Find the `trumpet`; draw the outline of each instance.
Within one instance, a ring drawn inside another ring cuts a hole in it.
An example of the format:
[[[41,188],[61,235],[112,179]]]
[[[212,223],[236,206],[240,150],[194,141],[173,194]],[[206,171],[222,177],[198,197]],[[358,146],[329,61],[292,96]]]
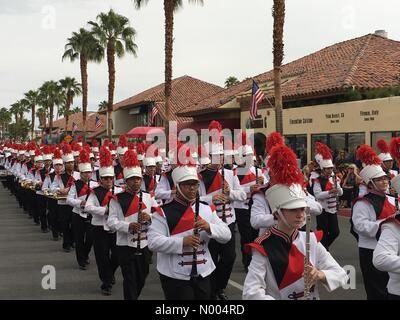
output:
[[[198,220],[199,212],[199,202],[200,204],[199,198],[199,194],[197,194],[196,198],[195,207],[195,211],[194,226],[193,235],[195,236],[199,236],[199,230],[196,226]],[[197,268],[197,248],[193,248],[192,267],[190,276],[193,277],[197,277],[199,276]]]

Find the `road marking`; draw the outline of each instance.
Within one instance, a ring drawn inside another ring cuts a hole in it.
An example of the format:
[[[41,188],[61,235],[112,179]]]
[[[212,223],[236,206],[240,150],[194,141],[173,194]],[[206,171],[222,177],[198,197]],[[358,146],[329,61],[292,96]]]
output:
[[[243,291],[243,286],[236,282],[232,280],[229,280],[228,283],[234,287],[240,290],[241,291]]]

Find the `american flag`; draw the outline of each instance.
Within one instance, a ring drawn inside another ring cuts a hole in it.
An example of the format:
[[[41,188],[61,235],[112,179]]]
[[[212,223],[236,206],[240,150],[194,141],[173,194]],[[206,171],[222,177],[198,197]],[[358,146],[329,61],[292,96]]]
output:
[[[158,110],[154,105],[150,113],[150,119],[149,119],[150,121],[149,122],[150,126],[153,126],[155,122],[155,118],[158,113]]]
[[[261,91],[255,81],[253,79],[252,92],[252,102],[250,110],[250,118],[255,121],[257,114],[258,105],[265,97],[264,93]]]
[[[103,124],[100,119],[98,115],[96,115],[95,122],[95,128],[96,130],[103,125]]]
[[[72,124],[72,133],[73,133],[78,129],[78,125],[74,122]]]

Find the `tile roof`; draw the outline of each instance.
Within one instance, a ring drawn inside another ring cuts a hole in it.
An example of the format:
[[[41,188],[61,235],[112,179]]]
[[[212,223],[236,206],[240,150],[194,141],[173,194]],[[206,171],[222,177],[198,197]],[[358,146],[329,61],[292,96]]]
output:
[[[172,80],[171,109],[170,111],[171,119],[180,122],[189,121],[193,120],[191,118],[177,117],[176,113],[190,105],[223,90],[223,88],[186,75]],[[117,103],[113,107],[114,111],[125,107],[145,104],[154,102],[159,109],[159,111],[163,116],[165,115],[164,94],[164,84],[161,84],[144,91],[136,95]]]
[[[282,94],[284,100],[295,100],[318,96],[326,96],[336,93],[342,93],[349,88],[353,87],[361,90],[396,86],[400,85],[400,42],[382,37],[374,34],[366,34],[368,35],[335,44],[282,66]],[[209,112],[236,98],[238,95],[251,89],[252,79],[247,79],[240,83],[190,106],[181,111],[178,115],[187,116]],[[261,86],[267,84],[266,90],[268,97],[273,99],[274,95],[273,88],[273,70],[254,77],[255,81]]]
[[[106,115],[99,115],[102,125],[99,129],[96,130],[95,125],[95,121],[97,113],[98,112],[92,112],[88,111],[87,113],[86,124],[87,132],[91,132],[105,130],[106,126]],[[83,131],[82,111],[78,113],[76,113],[69,116],[68,126],[67,131],[72,131],[72,122],[76,123],[78,127],[78,131]],[[53,121],[53,128],[65,128],[65,118],[62,118],[57,120]]]

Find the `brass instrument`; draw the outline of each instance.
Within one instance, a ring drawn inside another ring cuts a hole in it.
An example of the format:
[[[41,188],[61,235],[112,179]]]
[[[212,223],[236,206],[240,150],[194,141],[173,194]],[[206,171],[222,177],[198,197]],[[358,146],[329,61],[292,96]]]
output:
[[[144,192],[140,191],[139,199],[138,212],[138,222],[140,225],[139,231],[138,231],[137,250],[135,251],[135,255],[142,255],[141,248],[141,242],[142,224],[141,214],[143,197],[143,193]]]
[[[199,205],[200,201],[199,199],[199,195],[198,193],[196,197],[195,208],[194,226],[193,235],[195,236],[199,236],[199,231],[197,227],[196,226],[197,220],[198,222],[199,210]],[[190,276],[193,277],[197,277],[199,276],[197,268],[197,247],[195,248],[193,248],[192,267]]]

